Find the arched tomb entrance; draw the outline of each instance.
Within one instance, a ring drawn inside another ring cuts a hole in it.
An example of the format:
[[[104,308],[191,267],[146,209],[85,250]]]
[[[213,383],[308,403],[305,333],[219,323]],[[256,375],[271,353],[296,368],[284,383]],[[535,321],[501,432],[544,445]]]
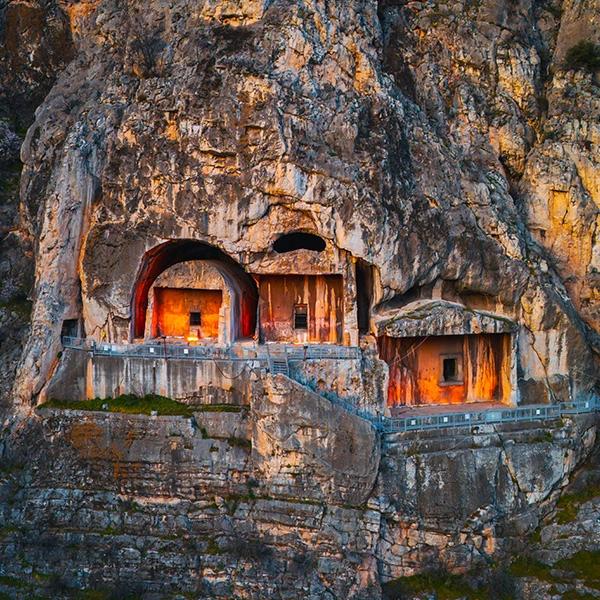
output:
[[[145,253],[135,283],[132,302],[132,338],[137,339],[160,336],[175,337],[202,337],[227,342],[253,337],[256,329],[258,294],[255,282],[237,262],[216,247],[194,240],[172,240],[159,245]],[[188,268],[179,273],[170,269],[180,263],[189,263]],[[222,278],[223,286],[215,284],[215,272]],[[194,284],[188,281],[195,273],[199,280]]]

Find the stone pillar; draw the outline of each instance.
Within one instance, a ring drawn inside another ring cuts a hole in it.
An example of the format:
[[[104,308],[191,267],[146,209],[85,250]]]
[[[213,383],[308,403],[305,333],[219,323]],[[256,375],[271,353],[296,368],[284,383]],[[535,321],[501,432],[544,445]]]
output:
[[[344,277],[344,316],[343,339],[343,345],[358,346],[359,340],[359,334],[356,299],[356,259],[348,253],[346,255]]]

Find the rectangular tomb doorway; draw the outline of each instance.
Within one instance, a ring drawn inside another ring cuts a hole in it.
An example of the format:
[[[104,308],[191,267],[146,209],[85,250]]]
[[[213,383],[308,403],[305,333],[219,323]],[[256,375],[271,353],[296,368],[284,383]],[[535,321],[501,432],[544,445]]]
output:
[[[343,279],[341,275],[262,275],[259,279],[259,308],[261,340],[267,342],[278,342],[299,343],[310,342],[333,343],[342,343],[344,299],[343,294]]]
[[[386,336],[379,337],[380,356],[389,364],[388,403],[389,407],[490,402],[510,403],[511,338],[510,334],[478,334],[397,338]]]
[[[154,338],[163,336],[170,337],[192,339],[217,339],[219,334],[219,317],[223,299],[221,290],[157,287],[154,291],[154,307],[152,323],[152,330]]]

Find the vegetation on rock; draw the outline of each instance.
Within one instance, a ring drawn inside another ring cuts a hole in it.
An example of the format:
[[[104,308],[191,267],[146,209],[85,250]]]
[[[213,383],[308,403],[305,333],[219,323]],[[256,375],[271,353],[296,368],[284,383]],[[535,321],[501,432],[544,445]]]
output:
[[[38,408],[52,408],[68,410],[101,411],[132,414],[143,414],[150,415],[154,411],[160,415],[183,416],[191,417],[197,409],[193,407],[160,395],[148,395],[141,397],[129,394],[119,396],[115,398],[99,398],[83,401],[71,401],[52,399],[43,404]]]
[[[586,40],[582,40],[567,51],[565,62],[568,69],[578,69],[591,71],[600,68],[600,45],[594,43]]]
[[[435,570],[391,581],[383,586],[385,600],[407,600],[421,594],[432,594],[439,600],[456,600],[460,599],[473,600],[512,600],[515,596],[515,580],[511,573],[501,568],[497,568],[490,571],[483,578],[474,573],[462,575],[451,574],[443,570]]]
[[[573,521],[576,519],[579,508],[582,504],[600,496],[600,485],[592,485],[578,492],[564,494],[559,500],[557,506],[558,511],[556,519],[559,524],[565,524]]]

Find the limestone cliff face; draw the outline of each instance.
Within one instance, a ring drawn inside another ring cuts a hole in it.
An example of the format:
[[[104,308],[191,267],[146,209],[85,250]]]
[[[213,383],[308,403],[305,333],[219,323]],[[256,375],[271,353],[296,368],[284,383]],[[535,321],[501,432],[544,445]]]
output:
[[[37,113],[23,146],[22,210],[36,244],[36,277],[32,332],[16,391],[25,402],[41,390],[56,360],[61,320],[83,315],[87,334],[119,339],[130,319],[131,283],[144,251],[167,238],[192,238],[211,242],[251,269],[279,232],[301,227],[315,232],[377,268],[377,299],[381,307],[432,287],[474,308],[488,308],[516,319],[523,327],[521,386],[529,386],[540,400],[565,397],[588,387],[595,371],[591,347],[596,339],[597,249],[597,88],[591,73],[563,69],[565,49],[576,40],[579,25],[598,12],[597,5],[566,2],[562,9],[533,3],[461,2],[450,5],[395,2],[228,2],[122,3],[109,1],[64,3],[78,50]]]
[[[578,520],[573,514],[565,525],[544,523],[544,517],[552,517],[560,491],[597,442],[598,417],[581,415],[563,420],[464,427],[454,430],[404,432],[381,439],[370,423],[349,413],[280,375],[255,382],[248,404],[224,412],[206,405],[191,417],[134,415],[42,408],[5,442],[0,480],[0,591],[20,600],[38,595],[69,599],[82,590],[93,590],[103,599],[129,595],[142,598],[247,599],[369,600],[423,598],[424,594],[382,594],[395,579],[433,568],[471,574],[480,587],[478,597],[499,599],[498,589],[485,573],[488,566],[533,547],[532,533],[538,529],[542,539],[535,543],[535,556],[550,566],[583,550],[593,553],[600,549],[598,498],[583,505]],[[551,581],[565,594],[597,587],[597,572],[579,582],[580,574],[560,573],[555,578],[518,580],[522,593],[510,597],[532,600],[561,596],[549,591]]]
[[[33,239],[25,221],[21,217],[19,206],[19,185],[21,166],[19,151],[27,129],[34,120],[34,113],[73,54],[73,41],[68,17],[55,2],[1,1],[0,6],[0,366],[0,405],[8,403],[17,365],[19,361],[28,327],[30,308],[29,296],[33,278]]]
[[[0,328],[7,323],[15,342],[0,348],[4,393],[12,381],[26,318],[11,313],[33,278],[31,330],[7,413],[23,416],[1,442],[0,453],[15,463],[0,474],[0,541],[6,577],[21,577],[24,555],[35,567],[20,595],[36,591],[35,573],[61,573],[72,587],[116,586],[135,575],[152,594],[164,589],[215,598],[243,597],[380,598],[382,582],[440,564],[457,571],[484,563],[535,530],[594,443],[598,425],[591,416],[553,424],[553,430],[504,427],[439,436],[398,435],[382,443],[370,426],[298,386],[275,380],[235,413],[166,418],[32,411],[58,364],[62,321],[81,318],[89,338],[121,341],[129,332],[134,279],[145,251],[169,239],[197,239],[218,247],[250,271],[269,264],[268,249],[280,234],[298,228],[322,235],[332,256],[348,255],[374,266],[374,311],[382,315],[417,298],[439,298],[508,317],[518,326],[518,386],[528,401],[542,402],[574,397],[591,389],[597,380],[598,314],[598,74],[565,67],[567,50],[582,38],[598,41],[598,0],[533,1],[461,0],[450,4],[388,0],[160,0],[0,1],[4,40],[0,72],[9,109],[0,131],[0,169],[13,188],[2,190]],[[385,377],[373,343],[363,361],[374,382],[363,393],[378,400]],[[20,205],[17,211],[18,147],[23,136]],[[341,387],[359,375],[349,371],[332,383]]]

